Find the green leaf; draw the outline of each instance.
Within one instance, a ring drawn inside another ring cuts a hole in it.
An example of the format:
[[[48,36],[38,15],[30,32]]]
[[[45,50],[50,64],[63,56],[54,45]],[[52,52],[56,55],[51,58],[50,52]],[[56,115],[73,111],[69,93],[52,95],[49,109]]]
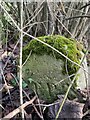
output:
[[[41,85],[37,82],[31,78],[28,78],[29,83],[31,84],[32,83],[36,84],[41,87]]]
[[[32,78],[28,78],[29,83],[32,83],[34,80]]]
[[[17,84],[14,78],[13,80],[12,78],[11,83],[13,86],[17,86]],[[24,81],[22,81],[22,87],[25,88],[29,85]],[[20,79],[16,78],[18,81],[19,83],[19,80]]]
[[[24,81],[22,81],[22,87],[25,88],[29,85]]]

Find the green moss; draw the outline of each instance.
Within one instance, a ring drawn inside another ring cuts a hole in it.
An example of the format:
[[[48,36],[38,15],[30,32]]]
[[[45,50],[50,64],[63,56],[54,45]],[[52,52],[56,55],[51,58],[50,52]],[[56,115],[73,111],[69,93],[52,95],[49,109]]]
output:
[[[58,35],[53,35],[49,36],[45,36],[39,37],[37,38],[46,43],[47,43],[55,48],[61,52],[65,55],[67,56],[73,61],[79,64],[80,62],[81,55],[80,50],[78,50],[77,42],[75,40],[66,38],[62,36]],[[50,48],[34,39],[28,44],[28,45],[23,48],[23,60],[24,62],[32,49],[32,54],[35,53],[33,54],[41,55],[45,54],[54,56],[55,57],[58,59],[63,59],[65,62],[65,58],[63,57],[58,53],[54,51]],[[78,66],[74,65],[72,65],[72,63],[68,61],[68,68],[70,72],[70,74],[76,72],[76,71],[78,68]]]

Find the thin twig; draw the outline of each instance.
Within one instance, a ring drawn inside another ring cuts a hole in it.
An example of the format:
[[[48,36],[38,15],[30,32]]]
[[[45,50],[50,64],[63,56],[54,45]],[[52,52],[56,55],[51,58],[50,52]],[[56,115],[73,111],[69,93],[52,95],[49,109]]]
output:
[[[80,9],[80,10],[88,6],[90,6],[90,0],[88,4],[87,2],[86,5],[82,6]]]
[[[75,12],[86,13],[83,11],[79,10],[66,6],[64,7],[70,9],[71,9]]]
[[[21,31],[20,39],[21,37],[20,42],[20,72],[19,70],[20,74],[19,86],[20,92],[20,105],[24,104],[23,103],[23,97],[22,84],[23,79],[22,78],[22,55],[23,41],[23,30],[22,32],[23,28],[23,0],[21,0],[21,29],[20,33]],[[22,117],[24,120],[24,112],[22,108],[21,111]]]
[[[75,76],[75,74],[71,74],[73,75],[70,75],[56,83],[54,84],[56,85],[60,84],[60,83],[69,78]]]
[[[6,109],[0,104],[0,107],[4,110]]]
[[[1,68],[1,72],[5,85],[4,83],[4,88],[5,88],[9,95],[11,101],[11,97],[10,90],[8,88],[8,84],[7,83],[2,69]]]
[[[36,17],[40,12],[43,8],[43,6],[42,6],[39,11],[38,11],[36,15],[34,15],[30,21],[26,24],[27,25],[22,28],[24,29],[29,23],[30,25],[30,22],[34,21],[32,20],[36,18]]]
[[[22,66],[23,67],[27,62],[31,55],[32,51],[33,50],[31,50],[28,56]]]
[[[39,5],[34,11],[30,17],[29,18],[33,18],[33,16],[36,17],[34,16],[38,16],[34,14],[37,13],[41,7],[42,5],[45,1],[46,0],[43,0]],[[28,20],[25,21],[26,25],[27,25],[31,22],[28,21],[28,23],[26,23],[27,21]],[[28,12],[30,9],[29,7],[29,9]],[[41,10],[40,9],[40,11],[41,11]],[[31,15],[31,12],[30,13]],[[33,20],[34,19],[32,19],[32,20]]]
[[[35,101],[36,97],[37,96],[33,97],[33,99],[31,99],[31,100],[26,102],[16,109],[11,112],[3,118],[1,119],[10,119],[14,117],[16,115],[21,112],[21,109],[23,109],[27,106],[31,104]]]
[[[73,35],[72,34],[64,25],[57,17],[56,15],[55,17],[65,30],[69,33],[72,38],[73,38]]]
[[[70,17],[65,18],[65,20],[69,20],[77,18],[84,18],[85,17],[90,18],[90,15],[80,15],[76,16]]]

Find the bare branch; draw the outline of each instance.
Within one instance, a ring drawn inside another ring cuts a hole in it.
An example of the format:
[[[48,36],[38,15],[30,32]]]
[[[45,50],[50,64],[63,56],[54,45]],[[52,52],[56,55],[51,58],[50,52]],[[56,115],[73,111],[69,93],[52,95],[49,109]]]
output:
[[[86,5],[82,6],[80,9],[80,10],[90,5],[90,0],[88,4],[87,2]]]
[[[77,18],[84,18],[85,17],[90,18],[90,15],[80,15],[82,16],[79,15],[77,16],[76,16],[65,18],[65,20],[69,20]]]
[[[23,109],[27,106],[31,104],[35,101],[36,97],[36,95],[34,98],[29,101],[26,102],[16,109],[11,112],[2,119],[7,119],[5,118],[10,119],[14,117],[14,116],[21,112],[21,109]]]

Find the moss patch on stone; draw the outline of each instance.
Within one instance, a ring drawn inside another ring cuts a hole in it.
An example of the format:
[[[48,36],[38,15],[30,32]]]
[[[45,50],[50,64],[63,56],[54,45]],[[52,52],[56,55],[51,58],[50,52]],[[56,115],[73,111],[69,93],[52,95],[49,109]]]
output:
[[[77,66],[73,64],[69,61],[67,60],[58,53],[53,50],[47,46],[41,43],[34,39],[32,40],[31,40],[29,44],[23,48],[23,62],[25,61],[31,50],[32,50],[31,56],[30,57],[26,64],[23,68],[23,78],[26,80],[30,79],[29,78],[33,79],[29,85],[33,90],[37,91],[37,94],[43,99],[47,101],[53,101],[58,94],[65,94],[66,91],[70,83],[70,80],[68,79],[65,81],[61,83],[56,85],[56,83],[67,76],[66,65],[67,63],[67,68],[69,76],[70,75],[74,73],[78,70],[78,66]],[[62,36],[58,35],[51,35],[49,36],[45,36],[39,37],[37,38],[46,43],[47,43],[55,48],[61,52],[75,62],[79,64],[80,63],[81,55],[80,51],[77,46],[77,42],[75,40],[66,38]],[[76,83],[77,82],[75,82],[69,95],[70,96],[75,96],[74,92],[72,91],[75,89]],[[71,79],[73,78],[72,76]]]
[[[62,36],[58,35],[53,35],[49,36],[45,36],[39,37],[37,38],[46,43],[47,43],[55,48],[61,52],[65,55],[67,56],[73,61],[79,64],[80,62],[81,54],[79,49],[78,51],[78,48],[76,40],[66,38]],[[67,60],[63,57],[61,55],[50,48],[34,39],[28,44],[28,45],[23,48],[23,60],[24,62],[32,49],[32,54],[43,55],[43,54],[52,55],[54,57],[56,57],[56,59],[63,59],[64,61]],[[72,63],[68,61],[68,67],[69,71],[72,71],[72,73],[76,72],[76,71],[78,68],[79,67],[75,65],[71,65]]]

